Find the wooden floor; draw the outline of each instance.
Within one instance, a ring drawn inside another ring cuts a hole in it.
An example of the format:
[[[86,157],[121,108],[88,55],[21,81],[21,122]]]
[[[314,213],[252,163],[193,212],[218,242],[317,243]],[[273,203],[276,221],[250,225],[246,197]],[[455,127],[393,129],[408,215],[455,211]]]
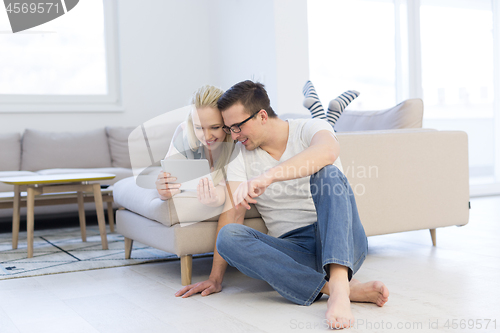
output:
[[[246,277],[234,269],[228,269],[221,293],[206,297],[196,296],[186,299],[174,298],[174,294],[180,287],[180,266],[178,261],[0,281],[0,332],[72,332],[148,332],[298,332],[325,331],[324,314],[327,300],[326,296],[309,307],[297,306],[286,301],[263,282]],[[500,197],[473,198],[469,225],[462,227],[450,227],[437,230],[437,247],[433,247],[428,230],[373,237],[369,238],[369,256],[355,277],[363,281],[377,279],[383,281],[391,291],[389,301],[383,309],[371,304],[356,303],[351,306],[357,321],[353,332],[500,332]],[[198,282],[208,277],[212,258],[193,259],[193,281]]]

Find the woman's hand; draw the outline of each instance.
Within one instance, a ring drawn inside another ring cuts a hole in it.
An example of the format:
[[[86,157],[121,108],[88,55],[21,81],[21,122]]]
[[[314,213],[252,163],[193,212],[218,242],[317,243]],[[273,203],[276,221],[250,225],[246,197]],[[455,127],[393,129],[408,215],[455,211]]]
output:
[[[219,204],[219,196],[216,189],[213,184],[213,182],[208,180],[208,178],[205,178],[201,179],[197,187],[198,200],[202,203],[208,206],[218,206]]]
[[[172,183],[177,180],[168,173],[161,172],[158,176],[155,182],[157,190],[161,199],[163,200],[167,200],[171,198],[176,194],[180,193],[180,184]]]

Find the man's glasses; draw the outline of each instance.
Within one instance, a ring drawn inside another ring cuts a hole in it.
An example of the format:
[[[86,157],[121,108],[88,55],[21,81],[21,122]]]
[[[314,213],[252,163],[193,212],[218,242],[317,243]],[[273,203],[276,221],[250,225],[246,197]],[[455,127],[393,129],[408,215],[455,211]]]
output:
[[[263,109],[260,109],[252,115],[243,121],[239,123],[235,124],[230,127],[224,125],[222,128],[223,129],[225,133],[230,134],[231,132],[236,133],[242,132],[241,131],[241,126],[245,123],[251,119],[261,111]]]

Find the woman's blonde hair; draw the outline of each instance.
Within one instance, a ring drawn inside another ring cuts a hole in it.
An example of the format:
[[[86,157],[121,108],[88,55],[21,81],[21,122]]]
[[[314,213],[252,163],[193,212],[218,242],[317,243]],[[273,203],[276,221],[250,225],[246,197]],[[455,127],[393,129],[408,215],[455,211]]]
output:
[[[206,107],[210,107],[218,110],[217,102],[224,92],[222,89],[210,85],[206,85],[201,87],[192,95],[191,102],[197,110]],[[234,147],[234,143],[230,134],[227,134],[222,144],[222,151],[217,161],[214,166],[214,173],[211,174],[214,182],[214,186],[218,185],[224,177],[224,172]],[[196,136],[193,125],[192,112],[189,112],[186,123],[187,127],[186,136],[190,149],[194,151],[198,150],[201,145],[201,143]]]

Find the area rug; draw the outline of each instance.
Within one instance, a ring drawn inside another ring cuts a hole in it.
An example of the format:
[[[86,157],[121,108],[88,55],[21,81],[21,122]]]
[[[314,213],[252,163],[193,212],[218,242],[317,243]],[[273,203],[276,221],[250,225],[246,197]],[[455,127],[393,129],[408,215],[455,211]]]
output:
[[[20,232],[19,237],[18,249],[12,250],[12,233],[0,234],[0,280],[32,276],[106,268],[139,264],[158,261],[177,260],[177,255],[160,251],[134,241],[131,259],[125,259],[124,250],[124,236],[109,232],[107,236],[109,250],[102,250],[100,235],[97,226],[88,226],[87,231],[87,242],[82,242],[79,228],[54,229],[35,231],[34,236],[34,258],[27,258],[27,251],[26,232]]]

